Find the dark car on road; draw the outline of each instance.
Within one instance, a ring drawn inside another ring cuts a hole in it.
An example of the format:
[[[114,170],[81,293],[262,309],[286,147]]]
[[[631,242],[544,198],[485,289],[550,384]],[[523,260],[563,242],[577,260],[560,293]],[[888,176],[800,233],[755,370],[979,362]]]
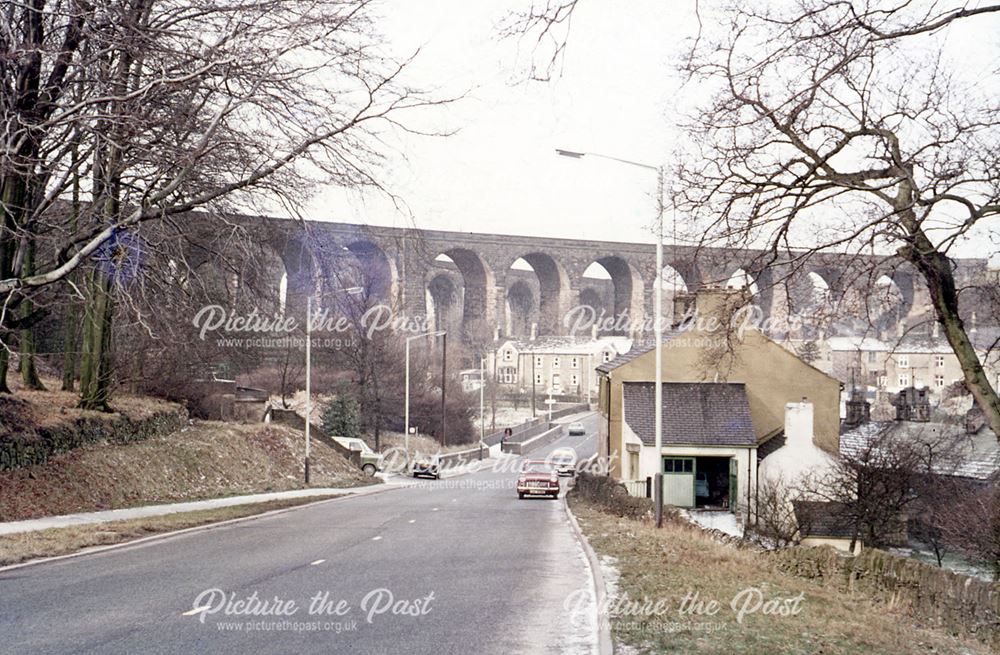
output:
[[[429,456],[418,456],[414,461],[412,469],[412,473],[413,477],[426,476],[435,479],[439,479],[441,474],[441,461],[439,455],[433,455]]]

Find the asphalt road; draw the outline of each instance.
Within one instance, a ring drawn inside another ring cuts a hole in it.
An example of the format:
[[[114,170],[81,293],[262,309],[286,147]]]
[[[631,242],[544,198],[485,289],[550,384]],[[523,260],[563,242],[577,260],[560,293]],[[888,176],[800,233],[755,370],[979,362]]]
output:
[[[566,601],[591,587],[585,558],[559,502],[540,499],[517,500],[515,466],[509,465],[436,481],[391,480],[385,492],[319,504],[276,515],[130,547],[0,572],[0,652],[21,655],[88,653],[105,655],[147,653],[293,654],[314,653],[595,653],[596,625]],[[536,459],[561,446],[574,446],[583,458],[596,449],[597,415],[585,418],[588,436],[566,437],[529,455]],[[324,599],[326,613],[315,613]]]

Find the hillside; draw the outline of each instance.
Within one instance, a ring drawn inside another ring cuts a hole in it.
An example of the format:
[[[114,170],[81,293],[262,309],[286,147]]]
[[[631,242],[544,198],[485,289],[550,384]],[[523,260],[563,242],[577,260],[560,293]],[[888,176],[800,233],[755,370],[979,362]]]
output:
[[[0,522],[52,515],[261,492],[302,488],[303,433],[280,425],[249,425],[185,420],[180,406],[151,398],[121,394],[114,399],[115,413],[84,412],[73,407],[76,397],[70,393],[17,391],[16,395],[0,397],[0,442],[19,442],[22,451],[55,441],[66,452],[50,455],[44,463],[0,471]],[[369,484],[373,482],[329,446],[314,440],[311,454],[313,487],[343,487]]]

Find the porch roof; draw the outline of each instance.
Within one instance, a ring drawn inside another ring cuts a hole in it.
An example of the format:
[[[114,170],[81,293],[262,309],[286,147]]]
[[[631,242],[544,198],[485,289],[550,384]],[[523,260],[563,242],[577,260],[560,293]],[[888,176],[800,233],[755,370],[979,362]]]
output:
[[[665,382],[663,386],[662,408],[663,434],[662,445],[746,446],[756,446],[757,440],[751,419],[745,386],[741,383],[689,383]],[[645,445],[655,445],[654,382],[623,382],[625,422]]]

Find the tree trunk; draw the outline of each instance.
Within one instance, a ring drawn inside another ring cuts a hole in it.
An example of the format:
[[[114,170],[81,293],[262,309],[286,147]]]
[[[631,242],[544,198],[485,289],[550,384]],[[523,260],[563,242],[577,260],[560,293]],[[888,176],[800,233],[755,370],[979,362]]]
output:
[[[966,386],[983,412],[996,437],[1000,440],[1000,401],[983,368],[975,348],[968,336],[959,313],[959,300],[953,272],[952,261],[943,253],[937,250],[919,227],[913,230],[913,245],[899,251],[921,272],[927,284],[937,319],[963,370]]]
[[[38,374],[36,364],[36,352],[37,354],[35,328],[33,324],[21,329],[20,348],[20,371],[25,388],[36,390],[44,390],[44,386]],[[23,266],[23,275],[31,275],[34,271],[34,264],[35,244],[33,239],[29,239],[25,247],[25,254]],[[26,298],[22,302],[22,318],[28,319],[34,310],[32,301]]]
[[[81,395],[79,408],[103,411],[109,411],[111,372],[111,340],[113,305],[113,294],[111,278],[98,269],[93,272],[91,283],[91,296],[85,316],[84,340],[82,346],[82,357],[80,387]]]
[[[23,206],[25,183],[14,172],[0,179],[0,215],[0,274],[0,279],[13,277],[14,262],[16,257],[17,233],[17,222],[16,212]],[[0,392],[10,393],[10,389],[7,384],[7,377],[10,353],[8,349],[10,345],[7,341],[11,334],[3,330],[4,325],[0,324],[0,338],[4,339],[4,344],[0,346]],[[0,297],[0,303],[7,299]]]
[[[63,344],[62,379],[62,391],[74,391],[77,370],[80,329],[80,320],[78,307],[76,303],[71,303],[68,308],[66,319]],[[70,224],[71,231],[75,233],[81,208],[80,199],[79,150],[75,144],[71,154],[71,167],[74,172],[72,190],[72,216]],[[70,280],[78,279],[75,274],[71,274]]]

